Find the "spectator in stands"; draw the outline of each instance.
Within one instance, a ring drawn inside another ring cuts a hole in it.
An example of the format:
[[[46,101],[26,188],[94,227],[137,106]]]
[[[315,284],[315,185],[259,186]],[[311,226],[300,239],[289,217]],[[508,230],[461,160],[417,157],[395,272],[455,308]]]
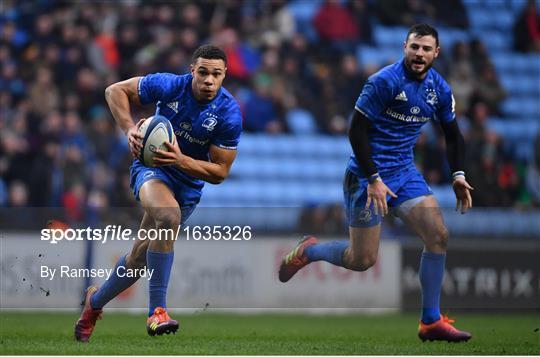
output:
[[[506,92],[500,83],[496,75],[493,65],[488,65],[483,68],[477,80],[473,101],[482,101],[487,105],[490,115],[501,115],[500,104],[506,97]]]
[[[488,52],[483,42],[476,38],[471,41],[469,45],[470,49],[470,55],[469,57],[472,64],[473,70],[475,74],[479,74],[485,66],[491,65],[491,61],[490,61]]]
[[[27,203],[33,205],[61,205],[61,199],[76,183],[82,185],[95,202],[105,202],[101,194],[106,194],[109,205],[132,206],[128,179],[123,173],[130,161],[126,143],[110,125],[110,114],[103,112],[103,88],[119,80],[154,71],[182,72],[189,64],[187,53],[205,41],[226,45],[229,57],[227,86],[245,97],[246,130],[278,133],[287,132],[286,117],[290,110],[303,109],[316,118],[317,132],[339,135],[344,131],[352,100],[358,93],[367,75],[377,71],[379,67],[358,67],[354,53],[359,43],[371,43],[372,22],[400,26],[425,17],[448,21],[451,26],[465,26],[467,17],[462,14],[461,2],[413,0],[380,0],[372,10],[369,0],[327,1],[321,5],[314,22],[321,38],[313,41],[298,31],[287,1],[185,1],[178,4],[135,2],[8,2],[4,4],[13,16],[2,24],[0,35],[0,171],[6,194],[17,181],[26,185]],[[477,40],[468,45],[459,43],[450,69],[458,116],[479,100],[495,111],[504,95],[493,71],[483,69],[490,67],[489,54],[481,41]],[[520,18],[526,45],[534,43],[538,11],[532,0]],[[420,164],[430,168],[430,183],[437,183],[445,170],[429,160],[429,150],[438,150],[438,136],[428,137],[423,148],[425,161]],[[94,167],[103,167],[116,181],[113,188],[93,187],[90,173]],[[472,139],[487,153],[491,150],[490,135],[485,133]],[[340,43],[330,56],[320,56],[321,40],[331,46]],[[478,96],[470,100],[470,86],[480,74]],[[134,118],[151,116],[151,108],[135,108]],[[511,170],[496,166],[496,177],[512,178]],[[481,149],[474,159],[482,160]],[[494,163],[503,161],[496,154]],[[375,9],[381,14],[380,19],[375,16]]]
[[[472,60],[471,55],[471,50],[470,45],[466,43],[461,41],[456,41],[452,48],[451,55],[451,59],[452,65],[450,71],[450,76],[454,76],[454,72],[464,72],[474,76],[474,69]]]
[[[336,52],[354,52],[356,41],[358,40],[359,34],[357,23],[346,8],[342,6],[339,0],[325,0],[323,4],[318,10],[314,19],[314,24],[315,28],[324,48],[322,51],[329,54]]]
[[[60,165],[61,161],[60,146],[57,140],[53,136],[42,145],[42,149],[37,154],[32,162],[29,178],[31,205],[40,207],[55,206],[54,201],[53,192],[55,192],[54,182],[54,178],[58,179],[61,173]]]
[[[326,205],[318,204],[311,204],[303,209],[300,216],[298,229],[302,232],[308,232],[312,234],[315,232],[320,235],[340,234],[346,227],[346,223],[344,217],[344,210],[341,204]]]
[[[514,205],[514,202],[517,202],[520,191],[520,179],[517,166],[509,155],[502,155],[499,157],[497,181],[501,196],[498,205],[506,207],[510,207]]]
[[[61,200],[62,206],[66,211],[66,217],[68,221],[67,223],[71,225],[76,224],[83,222],[84,218],[84,209],[86,205],[87,192],[85,185],[81,182],[73,182],[69,187],[67,191],[63,193]]]
[[[260,59],[258,54],[249,44],[241,42],[236,31],[231,28],[226,28],[214,34],[213,43],[215,43],[223,49],[227,56],[227,76],[232,81],[239,81],[245,84],[259,65]]]
[[[254,77],[254,90],[249,97],[244,109],[244,130],[255,132],[265,132],[275,134],[282,132],[284,130],[283,125],[278,116],[276,106],[272,97],[271,96],[271,84],[269,76],[263,73],[260,73]]]
[[[415,163],[424,174],[425,177],[428,184],[433,185],[437,185],[450,182],[446,178],[451,176],[447,163],[439,159],[445,155],[445,142],[443,137],[435,127],[431,126],[428,130],[424,130],[421,134],[414,149],[415,157]]]
[[[3,207],[7,205],[7,201],[8,201],[7,197],[8,195],[7,190],[7,186],[1,177],[0,178],[0,207]]]
[[[275,0],[271,1],[265,1],[261,3],[260,16],[257,18],[253,18],[254,23],[252,24],[253,30],[245,35],[249,38],[248,42],[257,43],[257,47],[272,47],[279,48],[283,42],[290,41],[296,33],[296,24],[294,16],[290,11],[285,0]]]
[[[534,207],[540,207],[540,134],[539,132],[535,139],[533,159],[530,162],[527,168],[526,179],[526,186],[528,191],[530,195],[530,199],[531,203]]]
[[[500,161],[500,139],[498,135],[487,128],[486,123],[488,119],[489,109],[485,103],[479,102],[473,106],[471,113],[471,125],[467,134],[468,152],[467,174],[476,186],[476,188],[473,192],[473,200],[477,206],[484,207],[493,207],[498,206],[501,202],[502,193],[498,183],[498,168],[497,166]]]
[[[41,116],[43,116],[59,108],[61,99],[60,94],[57,88],[54,84],[52,71],[48,68],[44,67],[37,68],[36,81],[30,85],[29,92],[29,97],[33,112]]]
[[[463,66],[465,67],[458,67],[453,70],[449,80],[455,100],[455,109],[457,116],[461,115],[467,111],[470,106],[472,96],[474,92],[476,83],[475,82],[475,77],[470,69],[471,67]]]
[[[339,114],[347,117],[354,108],[351,108],[351,103],[355,103],[359,93],[360,93],[367,78],[365,74],[359,67],[356,57],[351,54],[346,54],[341,57],[340,66],[335,66],[335,72],[333,76],[337,92],[338,107],[341,108]]]
[[[24,207],[28,205],[28,190],[27,185],[22,182],[17,180],[12,182],[10,186],[8,197],[8,203],[10,207]]]
[[[432,22],[435,17],[435,8],[431,3],[424,0],[380,0],[378,3],[378,14],[380,19],[383,24],[391,26],[405,26],[409,27],[416,23],[427,23]]]
[[[448,0],[432,0],[431,3],[435,10],[436,14],[435,18],[437,22],[446,26],[451,27],[455,27],[463,29],[469,28],[468,15],[462,1],[460,0],[446,1]]]
[[[516,20],[514,26],[514,47],[516,51],[523,52],[540,52],[540,13],[537,7],[535,0],[528,0],[527,4],[521,14]]]
[[[370,3],[365,0],[352,0],[348,2],[348,10],[352,15],[356,22],[357,27],[359,31],[358,40],[362,43],[372,45],[373,43],[373,33],[372,26],[373,16],[373,12],[370,7]]]

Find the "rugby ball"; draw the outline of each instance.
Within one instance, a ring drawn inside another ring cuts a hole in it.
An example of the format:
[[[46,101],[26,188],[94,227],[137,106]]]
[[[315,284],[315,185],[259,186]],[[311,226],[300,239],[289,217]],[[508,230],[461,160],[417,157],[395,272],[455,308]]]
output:
[[[139,130],[143,137],[142,143],[143,147],[140,153],[139,159],[146,167],[154,167],[153,159],[157,150],[163,150],[168,151],[167,147],[164,144],[165,142],[174,143],[174,134],[172,126],[169,120],[163,116],[159,115],[155,115],[146,119],[140,127]]]

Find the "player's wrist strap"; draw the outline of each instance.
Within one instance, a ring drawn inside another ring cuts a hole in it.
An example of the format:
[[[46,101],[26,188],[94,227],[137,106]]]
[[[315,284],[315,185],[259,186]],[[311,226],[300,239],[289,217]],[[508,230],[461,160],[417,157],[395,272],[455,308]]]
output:
[[[376,183],[374,182],[378,181],[382,180],[379,174],[380,173],[376,173],[368,177],[368,182],[371,184]]]
[[[454,181],[458,178],[465,178],[465,172],[463,171],[457,171],[452,174],[452,180]]]

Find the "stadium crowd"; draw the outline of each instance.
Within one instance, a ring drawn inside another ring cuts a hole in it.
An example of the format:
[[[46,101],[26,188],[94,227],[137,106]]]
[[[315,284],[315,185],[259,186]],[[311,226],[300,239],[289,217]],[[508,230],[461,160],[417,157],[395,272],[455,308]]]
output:
[[[460,2],[437,1],[441,6],[422,0],[407,0],[399,12],[393,8],[395,1],[381,0],[376,7],[369,0],[322,1],[313,22],[319,40],[315,43],[296,29],[296,22],[285,1],[242,1],[152,2],[132,1],[110,2],[72,2],[54,1],[20,2],[7,0],[2,2],[0,20],[0,206],[62,206],[79,215],[85,206],[131,207],[134,203],[129,186],[129,166],[131,161],[124,135],[117,129],[104,101],[104,87],[122,79],[157,71],[181,73],[188,71],[191,52],[202,43],[211,42],[224,48],[228,57],[228,76],[224,85],[238,98],[243,111],[245,131],[279,135],[283,133],[302,134],[288,119],[291,110],[302,109],[313,119],[313,132],[329,135],[346,135],[348,117],[366,78],[379,69],[371,66],[362,69],[357,63],[355,48],[360,43],[372,43],[372,24],[407,25],[420,21],[466,29],[468,25],[466,12]],[[454,91],[458,119],[468,143],[468,173],[475,188],[474,205],[490,206],[540,205],[538,174],[540,164],[540,144],[536,145],[536,160],[527,168],[525,163],[516,162],[504,152],[501,138],[485,126],[489,117],[500,113],[500,103],[506,95],[481,39],[468,42],[458,42],[444,51],[436,67],[448,80]],[[416,151],[418,162],[430,184],[449,183],[450,176],[446,161],[441,159],[445,139],[434,125],[421,135]],[[137,118],[152,114],[152,108],[142,108],[135,113]],[[337,216],[332,208],[330,215]]]

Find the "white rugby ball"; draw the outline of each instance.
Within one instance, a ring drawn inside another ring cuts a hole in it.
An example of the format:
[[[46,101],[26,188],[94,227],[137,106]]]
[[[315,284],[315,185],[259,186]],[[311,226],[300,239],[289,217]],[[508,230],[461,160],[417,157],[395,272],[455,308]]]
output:
[[[164,144],[165,142],[174,143],[174,134],[172,126],[169,120],[163,116],[158,115],[147,118],[140,127],[139,132],[143,135],[143,139],[142,143],[143,147],[140,153],[139,159],[145,166],[154,167],[153,159],[156,154],[155,153],[158,149],[168,151],[167,147]]]

